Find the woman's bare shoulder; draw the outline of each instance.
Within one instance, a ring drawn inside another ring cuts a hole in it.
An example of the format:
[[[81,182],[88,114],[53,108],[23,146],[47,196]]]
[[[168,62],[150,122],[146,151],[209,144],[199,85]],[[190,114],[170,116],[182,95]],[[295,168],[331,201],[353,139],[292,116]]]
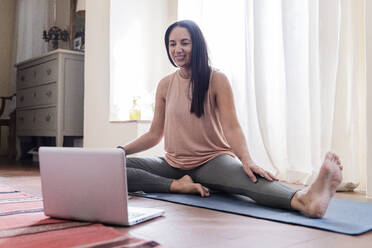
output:
[[[221,71],[217,69],[212,69],[213,71],[212,78],[215,78],[217,80],[228,80],[226,74]]]
[[[169,85],[176,72],[174,72],[162,78],[158,84],[157,89],[158,93],[159,93],[164,96],[165,96],[169,87]]]
[[[167,75],[160,80],[159,85],[168,85],[171,80],[174,76],[176,72],[174,72],[172,73]]]
[[[218,89],[223,89],[227,87],[230,87],[230,84],[227,76],[222,72],[216,69],[212,69],[213,71],[211,81],[211,87],[214,92],[218,91]]]

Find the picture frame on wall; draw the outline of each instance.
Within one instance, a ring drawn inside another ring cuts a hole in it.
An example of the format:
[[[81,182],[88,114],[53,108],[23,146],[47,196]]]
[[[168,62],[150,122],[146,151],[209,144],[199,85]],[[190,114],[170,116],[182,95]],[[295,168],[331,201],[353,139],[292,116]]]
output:
[[[81,50],[82,48],[82,37],[78,37],[74,39],[74,50]]]

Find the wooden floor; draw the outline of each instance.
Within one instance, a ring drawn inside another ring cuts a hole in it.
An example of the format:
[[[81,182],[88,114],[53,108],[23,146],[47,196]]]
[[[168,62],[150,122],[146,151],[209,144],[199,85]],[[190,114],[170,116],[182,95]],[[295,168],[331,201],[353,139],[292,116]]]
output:
[[[117,230],[130,233],[138,237],[157,241],[165,247],[202,247],[206,248],[217,247],[273,247],[277,248],[286,247],[297,248],[301,247],[316,248],[350,247],[354,248],[365,247],[372,248],[372,231],[366,234],[355,236],[344,235],[315,229],[263,220],[215,211],[141,198],[134,197],[129,201],[131,206],[162,207],[166,212],[165,216],[128,228],[116,228]],[[29,162],[14,162],[0,157],[0,183],[9,185],[22,191],[36,195],[41,196],[40,176],[37,164]],[[336,197],[349,200],[366,201],[362,193],[337,193]]]

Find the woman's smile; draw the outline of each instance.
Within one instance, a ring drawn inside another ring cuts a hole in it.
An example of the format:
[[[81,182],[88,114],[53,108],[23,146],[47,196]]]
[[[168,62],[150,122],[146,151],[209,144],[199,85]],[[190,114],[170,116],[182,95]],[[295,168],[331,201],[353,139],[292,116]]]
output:
[[[184,60],[186,56],[184,55],[176,55],[175,58],[177,61]]]

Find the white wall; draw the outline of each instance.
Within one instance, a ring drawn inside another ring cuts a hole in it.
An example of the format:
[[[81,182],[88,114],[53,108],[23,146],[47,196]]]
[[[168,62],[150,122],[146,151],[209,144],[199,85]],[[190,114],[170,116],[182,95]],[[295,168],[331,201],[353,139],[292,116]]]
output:
[[[367,76],[366,74],[367,84],[367,176],[366,174],[367,182],[366,186],[367,190],[367,197],[372,199],[372,14],[372,2],[368,0],[365,1],[366,7],[366,22],[365,26],[366,30],[366,47],[367,55],[366,68]]]
[[[94,0],[86,0],[86,36],[85,59],[85,88],[84,111],[84,147],[114,147],[120,144],[125,144],[134,139],[143,131],[145,126],[150,124],[142,123],[138,125],[134,122],[120,123],[109,123],[109,94],[110,90],[109,59],[109,39],[110,1]],[[169,19],[169,24],[176,20],[177,5],[174,0],[167,0]],[[161,155],[162,149],[162,143],[145,155],[153,155],[151,154]],[[158,0],[163,4],[164,0]]]

